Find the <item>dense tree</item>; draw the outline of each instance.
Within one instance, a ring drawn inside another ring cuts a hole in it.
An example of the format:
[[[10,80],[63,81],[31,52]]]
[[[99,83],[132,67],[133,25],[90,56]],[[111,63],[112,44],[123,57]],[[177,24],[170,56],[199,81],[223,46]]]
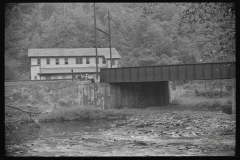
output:
[[[216,61],[235,61],[235,12],[234,5],[230,3],[184,3],[180,4],[170,3],[102,3],[98,3],[96,8],[97,22],[97,27],[103,31],[108,32],[108,19],[107,15],[109,10],[111,17],[111,27],[112,47],[116,48],[122,57],[121,66],[139,66],[169,64],[188,63]],[[28,79],[30,74],[30,67],[27,52],[27,48],[82,48],[95,47],[94,32],[93,9],[93,3],[10,3],[5,5],[5,79]],[[97,32],[97,47],[109,47],[109,37],[100,32]]]

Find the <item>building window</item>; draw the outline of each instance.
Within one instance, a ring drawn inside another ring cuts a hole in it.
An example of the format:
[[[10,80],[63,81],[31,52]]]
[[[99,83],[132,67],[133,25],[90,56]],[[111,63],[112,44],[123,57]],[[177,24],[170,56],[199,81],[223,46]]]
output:
[[[59,58],[54,59],[56,60],[56,65],[59,65]]]
[[[46,76],[46,80],[50,80],[52,78],[50,76]]]
[[[103,62],[102,60],[103,64],[106,64],[106,60],[104,56],[103,58]]]
[[[41,65],[41,59],[39,57],[37,60],[37,65]]]
[[[65,60],[65,64],[68,64],[68,58],[64,58]]]
[[[62,75],[62,79],[66,79],[66,75]]]
[[[37,76],[34,76],[34,79],[37,80]]]
[[[47,65],[50,65],[50,58],[47,58]]]
[[[83,64],[82,59],[83,58],[76,58],[76,64]]]
[[[115,65],[115,60],[112,59],[112,65]]]
[[[96,60],[95,64],[97,61],[99,65],[99,57],[94,59],[96,59]]]
[[[90,64],[89,58],[86,58],[86,64]]]

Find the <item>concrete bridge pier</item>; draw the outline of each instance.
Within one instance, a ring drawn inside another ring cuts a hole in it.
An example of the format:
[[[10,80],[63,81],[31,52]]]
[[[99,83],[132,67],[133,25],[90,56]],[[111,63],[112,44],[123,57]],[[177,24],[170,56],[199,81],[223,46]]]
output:
[[[153,106],[164,106],[169,104],[170,103],[171,91],[169,81],[160,81],[156,82],[141,82],[133,83],[135,82],[117,83],[110,83],[110,90],[111,94],[110,99],[110,103],[111,108],[143,108]]]

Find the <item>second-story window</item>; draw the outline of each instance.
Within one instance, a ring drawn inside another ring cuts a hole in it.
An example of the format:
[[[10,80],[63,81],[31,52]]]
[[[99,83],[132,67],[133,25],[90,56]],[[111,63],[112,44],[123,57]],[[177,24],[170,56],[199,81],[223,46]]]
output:
[[[41,59],[39,57],[37,60],[37,65],[41,65]]]
[[[76,64],[84,64],[82,62],[82,58],[76,58]]]
[[[50,58],[48,58],[46,59],[47,63],[45,64],[50,65]]]
[[[86,64],[90,64],[89,58],[87,56],[86,60]]]
[[[104,56],[103,58],[103,62],[102,60],[103,64],[106,64],[106,60]]]
[[[64,58],[65,62],[65,64],[68,64],[68,58]]]
[[[59,58],[54,59],[56,60],[56,65],[59,65]]]

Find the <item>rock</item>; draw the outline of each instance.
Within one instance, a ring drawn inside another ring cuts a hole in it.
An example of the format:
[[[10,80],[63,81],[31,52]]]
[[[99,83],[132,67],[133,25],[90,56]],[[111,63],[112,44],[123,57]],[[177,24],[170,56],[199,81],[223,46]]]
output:
[[[180,146],[176,148],[179,150],[185,150],[187,148],[184,146]]]
[[[192,129],[192,127],[188,126],[190,127],[185,128],[188,130]]]

